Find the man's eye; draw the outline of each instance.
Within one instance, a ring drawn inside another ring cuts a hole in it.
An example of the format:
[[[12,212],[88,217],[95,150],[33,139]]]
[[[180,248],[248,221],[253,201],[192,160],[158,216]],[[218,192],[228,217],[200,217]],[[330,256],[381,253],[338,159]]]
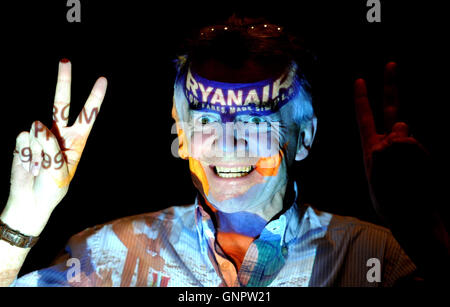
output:
[[[199,120],[202,125],[205,125],[210,123],[214,121],[211,117],[207,116],[201,116]]]
[[[248,122],[256,124],[258,124],[264,121],[265,120],[258,116],[253,116],[249,118],[248,121]]]

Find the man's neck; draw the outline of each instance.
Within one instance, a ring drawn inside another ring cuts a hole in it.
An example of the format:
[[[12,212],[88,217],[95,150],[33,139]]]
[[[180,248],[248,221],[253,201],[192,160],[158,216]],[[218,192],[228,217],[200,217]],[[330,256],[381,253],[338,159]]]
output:
[[[291,205],[294,198],[292,197],[293,191],[293,185],[289,184],[288,192],[286,193],[286,185],[274,195],[274,197],[265,204],[252,211],[243,211],[231,213],[227,213],[211,208],[213,206],[206,201],[207,206],[204,206],[213,218],[214,223],[216,227],[216,238],[218,243],[227,256],[232,259],[237,269],[239,270],[249,246],[261,233],[267,223],[281,214]]]

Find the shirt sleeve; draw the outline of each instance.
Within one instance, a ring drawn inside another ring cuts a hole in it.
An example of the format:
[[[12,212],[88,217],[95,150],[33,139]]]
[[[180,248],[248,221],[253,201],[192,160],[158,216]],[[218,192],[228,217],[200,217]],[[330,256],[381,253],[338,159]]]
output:
[[[101,283],[102,279],[96,273],[95,267],[92,261],[92,255],[96,248],[97,240],[95,234],[99,227],[98,226],[84,230],[70,238],[64,249],[63,253],[53,261],[50,267],[32,272],[22,276],[14,281],[10,286],[17,287],[60,287],[83,286],[94,286]]]
[[[384,227],[366,222],[350,217],[334,215],[331,221],[326,234],[318,243],[313,273],[310,285],[324,287],[390,287],[399,285],[399,281],[411,279],[416,275],[416,267],[400,246],[393,236],[390,230]]]
[[[391,234],[388,238],[386,243],[385,258],[385,262],[384,281],[383,285],[387,287],[398,286],[405,286],[422,281],[417,272],[417,269],[414,263],[404,251],[399,244]]]

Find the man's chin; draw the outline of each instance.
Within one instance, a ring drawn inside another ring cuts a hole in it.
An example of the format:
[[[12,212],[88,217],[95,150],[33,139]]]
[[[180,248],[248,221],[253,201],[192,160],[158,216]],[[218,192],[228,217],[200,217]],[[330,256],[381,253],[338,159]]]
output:
[[[260,175],[251,165],[247,166],[241,165],[233,165],[233,167],[217,166],[203,166],[209,185],[209,195],[217,202],[221,202],[232,199],[241,198],[247,194],[251,188],[265,182],[264,176]],[[242,173],[238,171],[242,169]],[[228,170],[235,170],[233,172]]]
[[[207,201],[211,203],[209,204],[214,207],[214,209],[224,213],[233,213],[252,210],[253,208],[258,206],[259,202],[254,195],[253,196],[245,194],[246,195],[239,195],[235,197],[223,197],[221,201],[219,201],[210,194]],[[250,198],[253,201],[249,201]],[[254,194],[250,193],[248,194]]]

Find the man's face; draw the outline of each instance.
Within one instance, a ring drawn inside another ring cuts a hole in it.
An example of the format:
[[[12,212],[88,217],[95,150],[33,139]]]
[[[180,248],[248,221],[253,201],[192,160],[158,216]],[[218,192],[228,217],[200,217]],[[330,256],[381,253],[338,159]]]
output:
[[[187,101],[187,105],[175,103],[175,118],[178,124],[179,139],[187,146],[191,173],[195,185],[213,209],[229,213],[264,209],[286,187],[288,167],[292,164],[295,156],[300,129],[294,122],[294,112],[285,110],[294,110],[293,105],[299,102],[299,83],[296,78],[295,69],[289,68],[281,76],[252,83],[227,83],[208,80],[197,75],[189,70],[182,83],[184,87],[175,101]],[[183,114],[182,126],[176,114]],[[184,108],[185,112],[177,110]]]
[[[189,143],[191,151],[190,160],[190,169],[197,187],[211,204],[218,210],[229,213],[254,209],[263,204],[271,201],[274,195],[287,184],[287,170],[292,161],[293,154],[287,152],[295,150],[299,131],[289,118],[283,118],[279,111],[269,115],[263,115],[256,113],[237,115],[230,121],[224,122],[217,113],[190,110],[190,121],[191,130]]]

